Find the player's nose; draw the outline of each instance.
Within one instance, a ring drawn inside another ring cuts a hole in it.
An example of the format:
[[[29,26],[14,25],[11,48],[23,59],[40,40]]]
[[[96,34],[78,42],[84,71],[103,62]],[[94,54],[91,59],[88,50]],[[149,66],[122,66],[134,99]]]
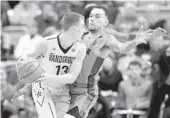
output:
[[[90,22],[94,22],[94,17],[90,17],[89,20]]]

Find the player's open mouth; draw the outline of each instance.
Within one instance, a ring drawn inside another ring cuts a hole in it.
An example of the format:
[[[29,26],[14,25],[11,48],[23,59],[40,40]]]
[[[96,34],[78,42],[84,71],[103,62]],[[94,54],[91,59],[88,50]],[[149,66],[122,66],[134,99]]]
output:
[[[91,26],[95,26],[94,23],[90,23],[89,25]]]

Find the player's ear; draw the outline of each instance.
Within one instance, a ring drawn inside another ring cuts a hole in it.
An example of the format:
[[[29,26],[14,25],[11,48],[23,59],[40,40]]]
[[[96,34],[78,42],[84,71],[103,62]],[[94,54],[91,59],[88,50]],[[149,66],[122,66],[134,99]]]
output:
[[[71,26],[69,29],[69,32],[72,32],[73,30],[73,28]]]
[[[70,29],[70,31],[76,31],[76,27],[74,26],[73,25]]]
[[[109,21],[110,20],[106,19],[105,24],[105,26],[108,25]]]

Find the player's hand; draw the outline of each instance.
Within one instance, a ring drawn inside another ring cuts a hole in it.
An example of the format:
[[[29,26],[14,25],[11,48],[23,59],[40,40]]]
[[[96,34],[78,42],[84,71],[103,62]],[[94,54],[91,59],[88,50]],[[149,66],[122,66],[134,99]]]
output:
[[[21,96],[24,95],[26,95],[27,91],[26,92],[25,88],[23,88],[21,89],[14,94],[11,100],[11,102],[15,103],[14,102]]]
[[[146,44],[148,40],[149,41],[152,40],[152,36],[153,30],[150,29],[146,31],[143,31],[143,26],[141,26],[138,32],[137,32],[135,40],[137,44],[142,44],[142,43]]]
[[[161,36],[166,37],[167,37],[167,31],[164,29],[159,27],[154,30],[153,31],[153,37],[152,35],[153,39],[154,39]]]
[[[35,81],[36,83],[43,82],[47,84],[50,84],[52,82],[48,79],[50,79],[50,75],[46,73],[42,73],[44,74],[41,74],[41,78]],[[50,82],[49,83],[49,81],[50,81]]]

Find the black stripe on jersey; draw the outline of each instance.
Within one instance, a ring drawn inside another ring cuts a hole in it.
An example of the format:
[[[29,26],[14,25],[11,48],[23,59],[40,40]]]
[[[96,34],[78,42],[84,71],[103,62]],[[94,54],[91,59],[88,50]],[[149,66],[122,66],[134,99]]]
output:
[[[59,47],[62,51],[62,52],[66,53],[70,50],[74,43],[72,45],[65,49],[61,46],[59,38],[59,34],[57,37],[57,39]]]
[[[82,36],[81,39],[83,40],[85,35],[89,34],[89,32],[85,32]]]
[[[86,52],[87,55],[89,55],[91,51],[92,50],[88,48]]]
[[[56,37],[51,37],[53,38],[49,38],[46,40],[50,40],[58,38]]]
[[[55,118],[54,115],[52,108],[49,102],[48,103],[48,104],[50,108],[53,118]]]
[[[104,60],[103,58],[99,57],[97,57],[95,63],[93,65],[91,72],[92,74],[96,74],[100,68]]]
[[[97,37],[100,38],[102,38],[102,36]]]

